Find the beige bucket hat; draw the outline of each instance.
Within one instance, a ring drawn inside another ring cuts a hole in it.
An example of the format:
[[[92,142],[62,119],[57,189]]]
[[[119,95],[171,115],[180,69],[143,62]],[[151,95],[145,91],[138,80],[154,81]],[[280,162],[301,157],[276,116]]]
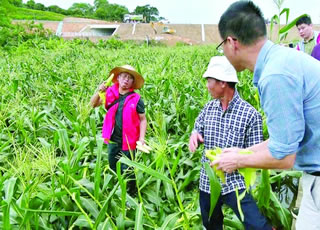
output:
[[[133,88],[135,89],[139,89],[143,86],[144,82],[144,78],[134,69],[135,68],[129,65],[124,65],[122,66],[113,68],[110,72],[109,77],[111,74],[115,74],[114,75],[112,82],[114,83],[118,82],[117,78],[119,74],[125,72],[130,74],[134,77],[134,81]]]
[[[221,81],[228,82],[235,82],[235,83],[239,82],[237,76],[236,70],[234,68],[225,56],[215,56],[211,58],[210,62],[206,71],[203,75],[203,78],[213,78]]]

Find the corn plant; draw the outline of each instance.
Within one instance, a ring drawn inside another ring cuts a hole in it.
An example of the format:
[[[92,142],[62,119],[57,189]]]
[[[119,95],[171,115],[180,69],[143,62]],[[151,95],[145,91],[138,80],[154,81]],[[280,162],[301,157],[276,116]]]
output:
[[[273,32],[273,28],[276,23],[278,25],[277,42],[278,43],[279,43],[283,42],[286,38],[290,29],[292,29],[295,25],[298,20],[302,17],[307,16],[307,14],[304,14],[296,18],[290,22],[289,21],[289,17],[290,9],[288,8],[283,8],[282,10],[282,6],[284,2],[284,0],[273,0],[273,1],[277,7],[278,10],[278,14],[273,15],[270,21],[270,37],[272,36]],[[284,26],[281,27],[281,21],[280,19],[282,15],[285,15],[285,22]]]
[[[211,98],[206,89],[206,83],[202,76],[211,57],[215,55],[214,46],[194,47],[190,46],[168,47],[153,47],[118,41],[119,46],[105,42],[94,43],[80,40],[68,41],[57,39],[50,39],[43,41],[35,41],[22,44],[9,52],[0,50],[0,153],[0,194],[3,199],[0,202],[0,225],[7,229],[163,229],[201,229],[198,186],[201,152],[201,148],[193,154],[189,153],[187,143],[196,118],[201,109]],[[149,155],[138,151],[132,161],[122,156],[118,163],[131,166],[122,174],[111,170],[108,164],[107,148],[101,137],[102,122],[105,114],[103,107],[92,109],[89,105],[90,98],[99,84],[107,78],[112,67],[131,64],[141,72],[145,79],[145,85],[139,92],[145,102],[148,125],[146,140],[153,150]],[[290,224],[290,217],[283,219],[290,207],[285,206],[286,201],[281,202],[278,191],[273,191],[271,184],[276,188],[280,180],[289,176],[272,173],[274,179],[266,180],[265,187],[273,192],[272,196],[262,198],[261,181],[259,175],[256,185],[257,190],[253,194],[269,217],[275,219],[274,225],[281,225],[280,217]],[[247,72],[240,74],[239,94],[261,112],[256,92],[252,85],[252,75]],[[229,209],[225,209],[225,229],[243,229],[241,223]],[[134,174],[138,192],[135,198],[126,192],[126,186],[131,178],[130,174]],[[265,206],[271,199],[275,202],[274,206]],[[283,211],[278,213],[273,207]]]

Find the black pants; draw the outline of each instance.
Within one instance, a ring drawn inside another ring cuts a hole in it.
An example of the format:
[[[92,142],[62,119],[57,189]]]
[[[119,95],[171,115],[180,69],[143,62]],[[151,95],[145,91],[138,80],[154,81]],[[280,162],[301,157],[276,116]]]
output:
[[[211,217],[209,219],[210,203],[210,194],[200,191],[200,205],[203,224],[207,230],[223,230],[223,218],[222,205],[225,204],[231,208],[235,213],[240,220],[240,216],[238,211],[236,193],[234,192],[224,195],[220,195]],[[271,226],[267,222],[266,218],[262,215],[257,206],[255,201],[249,193],[246,193],[245,197],[241,201],[241,208],[244,215],[244,220],[243,224],[244,224],[246,230],[272,230]],[[244,190],[239,190],[240,195]]]
[[[108,158],[109,164],[111,169],[116,172],[116,165],[121,156],[124,155],[128,157],[129,159],[133,159],[131,157],[130,151],[127,151],[121,150],[121,144],[115,143],[112,143],[108,144]],[[129,180],[127,184],[129,194],[133,196],[136,192],[136,183],[134,173],[130,173],[129,176]],[[121,175],[128,167],[126,164],[121,164]],[[132,153],[134,157],[135,154],[135,151],[133,149]]]

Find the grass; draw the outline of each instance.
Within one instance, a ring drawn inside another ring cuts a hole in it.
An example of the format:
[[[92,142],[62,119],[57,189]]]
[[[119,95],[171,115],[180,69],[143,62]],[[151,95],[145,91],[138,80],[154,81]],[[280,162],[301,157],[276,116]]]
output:
[[[36,10],[24,8],[15,7],[11,7],[13,8],[8,9],[8,16],[13,19],[20,20],[42,20],[57,21],[61,21],[64,19],[65,15],[60,14],[52,12]]]

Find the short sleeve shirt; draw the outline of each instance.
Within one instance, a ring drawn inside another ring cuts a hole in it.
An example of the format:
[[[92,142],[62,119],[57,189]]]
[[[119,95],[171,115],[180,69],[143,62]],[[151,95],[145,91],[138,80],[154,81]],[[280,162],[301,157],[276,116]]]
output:
[[[219,100],[215,99],[209,102],[202,110],[196,120],[194,130],[201,134],[204,139],[204,146],[205,150],[209,150],[219,146],[220,148],[233,147],[246,148],[263,141],[262,124],[262,119],[260,114],[248,103],[241,99],[237,91],[235,91],[234,95],[228,106],[227,110],[223,111]],[[236,171],[230,174],[225,173],[226,183],[221,183],[222,190],[220,194],[224,195],[234,191],[237,189],[245,189],[244,177]],[[204,192],[210,193],[210,181],[203,166],[200,172],[200,178],[199,189]],[[209,162],[205,155],[205,151],[204,152],[201,161],[202,163]]]

